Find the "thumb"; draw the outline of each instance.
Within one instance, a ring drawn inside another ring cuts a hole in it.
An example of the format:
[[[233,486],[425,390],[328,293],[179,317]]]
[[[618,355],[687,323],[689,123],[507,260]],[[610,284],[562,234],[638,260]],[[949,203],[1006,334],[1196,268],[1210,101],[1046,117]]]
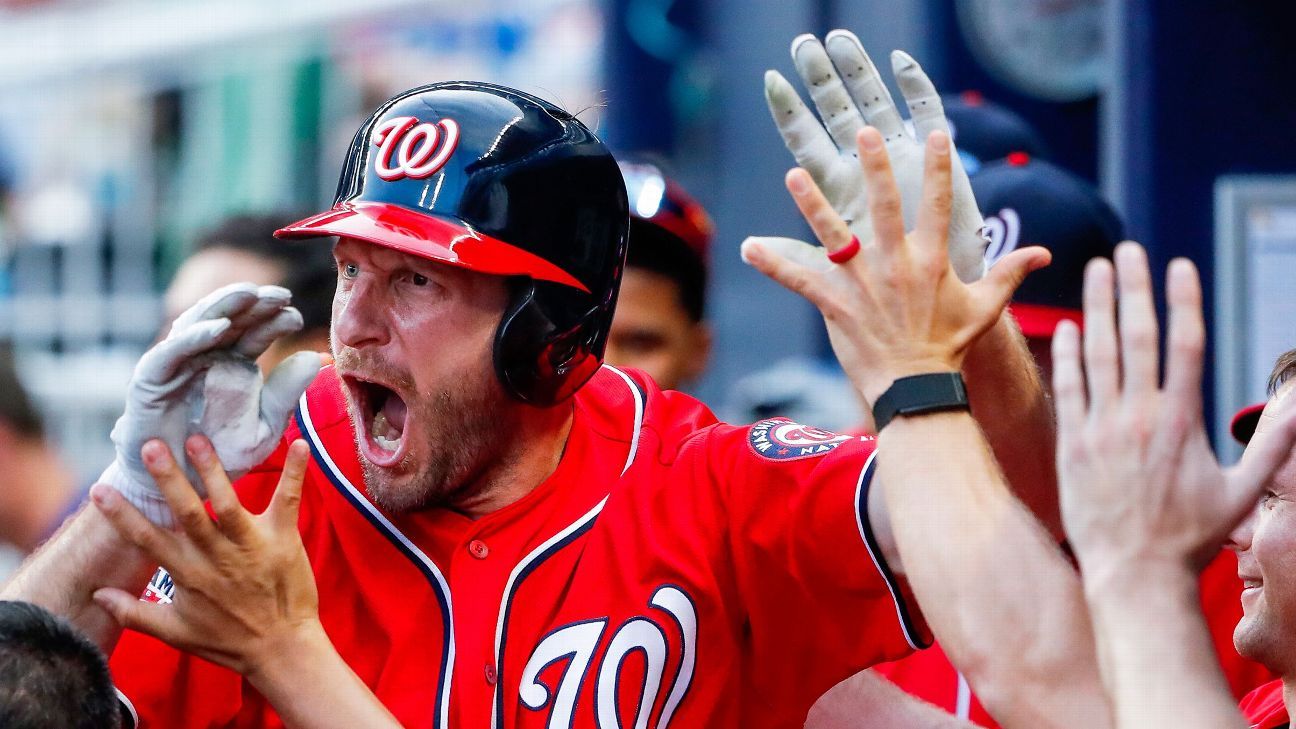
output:
[[[174,634],[174,610],[159,604],[143,601],[122,590],[114,588],[100,588],[93,593],[93,598],[96,604],[111,615],[122,627],[156,637],[169,643],[168,638]]]
[[[1028,274],[1049,265],[1051,261],[1051,253],[1043,247],[1032,246],[1013,251],[999,260],[982,279],[972,284],[970,288],[982,292],[977,295],[987,297],[999,309],[1003,308]]]
[[[290,413],[309,384],[314,380],[320,369],[322,361],[319,353],[311,351],[301,351],[290,356],[280,363],[268,376],[261,392],[260,415],[262,421],[270,425],[276,435],[281,431]]]

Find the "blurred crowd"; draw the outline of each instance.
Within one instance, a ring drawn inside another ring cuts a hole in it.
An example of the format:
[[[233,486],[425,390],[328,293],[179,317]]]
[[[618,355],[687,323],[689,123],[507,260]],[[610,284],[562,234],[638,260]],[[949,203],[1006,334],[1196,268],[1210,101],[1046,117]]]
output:
[[[1085,310],[1097,311],[1098,285],[1085,274],[1094,258],[1117,262],[1122,297],[1138,298],[1127,281],[1130,263],[1116,255],[1125,230],[1120,218],[1089,181],[1053,163],[1038,131],[1016,113],[971,89],[940,97],[950,134],[985,225],[987,271],[1013,252],[1040,245],[1051,254],[1052,265],[1032,273],[1017,287],[1008,306],[1043,382],[1065,381],[1080,356],[1056,331],[1091,333]],[[607,363],[642,371],[662,389],[688,392],[704,375],[716,336],[708,315],[709,272],[715,255],[733,256],[736,242],[715,240],[712,216],[660,160],[627,154],[619,159],[631,216],[628,252],[606,350]],[[1181,614],[1209,640],[1211,662],[1253,728],[1287,727],[1283,679],[1296,680],[1291,623],[1296,620],[1296,603],[1286,603],[1296,535],[1284,512],[1296,490],[1296,471],[1283,465],[1241,522],[1214,528],[1223,543],[1193,555],[1192,609]],[[274,231],[305,213],[288,208],[271,214],[254,209],[223,218],[191,236],[162,296],[162,312],[147,324],[161,342],[181,314],[226,285],[241,282],[286,287],[304,322],[299,332],[280,338],[256,360],[266,374],[295,351],[327,353],[338,268],[327,244],[275,240]],[[968,638],[941,623],[934,642],[900,660],[880,664],[837,685],[810,712],[806,726],[821,728],[882,726],[1027,726],[1017,697],[976,662],[964,671]],[[0,602],[0,726],[108,726],[118,707],[103,655],[63,619],[23,602]],[[64,461],[20,375],[11,345],[0,351],[0,581],[86,503],[90,480]],[[769,364],[730,384],[722,406],[742,423],[778,416],[866,438],[878,436],[869,401],[839,369],[809,357]],[[1285,438],[1296,357],[1288,354],[1275,363],[1268,402],[1253,404],[1236,414],[1231,435],[1253,449]],[[1051,543],[1068,569],[1094,559],[1086,544],[1072,544],[1055,528]],[[1124,659],[1104,643],[1104,622],[1095,616],[1096,659],[1107,682]],[[5,162],[0,158],[0,223],[15,218]],[[910,710],[891,724],[875,711],[878,701]],[[1087,593],[1102,589],[1086,572],[1083,587],[1099,617],[1104,607]],[[1105,687],[1121,727],[1121,688]],[[61,705],[66,713],[40,724],[42,705]],[[1038,653],[1027,664],[1046,667],[1047,647],[1023,641]],[[1156,655],[1163,644],[1138,644],[1133,649]],[[957,645],[947,657],[943,637],[948,633]],[[1064,625],[1022,629],[1063,632]],[[1082,726],[1059,716],[1057,726]],[[1123,302],[1119,327],[1127,326]],[[975,630],[974,616],[963,627]]]

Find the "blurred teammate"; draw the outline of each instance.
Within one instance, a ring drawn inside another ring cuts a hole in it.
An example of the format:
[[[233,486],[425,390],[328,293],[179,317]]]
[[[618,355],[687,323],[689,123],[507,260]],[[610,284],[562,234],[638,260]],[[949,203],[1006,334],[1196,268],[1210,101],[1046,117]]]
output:
[[[630,215],[629,246],[616,309],[609,334],[606,355],[608,363],[644,370],[664,390],[686,389],[700,377],[708,363],[712,337],[705,315],[708,262],[713,226],[703,207],[653,164],[621,162],[621,169],[626,182]]]
[[[17,376],[12,350],[6,345],[0,344],[0,476],[4,480],[0,492],[0,543],[11,545],[25,554],[30,552],[54,533],[58,527],[81,503],[82,492],[77,488],[71,473],[60,460],[53,446],[46,439],[41,418]],[[0,568],[0,583],[8,573]]]
[[[276,241],[273,232],[287,220],[297,218],[290,213],[238,215],[228,218],[199,238],[189,256],[181,263],[164,295],[164,312],[167,325],[206,295],[224,286],[238,282],[280,286],[292,292],[294,307],[302,314],[303,328],[279,339],[258,359],[263,369],[268,372],[288,355],[298,351],[328,352],[329,346],[328,331],[331,305],[336,281],[334,261],[326,246]]]
[[[120,721],[117,698],[114,692],[104,656],[96,646],[65,621],[41,607],[23,602],[0,601],[0,725],[6,729],[119,729]]]

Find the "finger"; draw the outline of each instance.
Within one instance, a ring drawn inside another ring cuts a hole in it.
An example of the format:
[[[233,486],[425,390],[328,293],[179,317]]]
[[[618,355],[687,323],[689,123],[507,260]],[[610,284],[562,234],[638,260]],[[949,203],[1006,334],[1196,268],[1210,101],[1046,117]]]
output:
[[[176,611],[169,606],[143,601],[122,590],[114,588],[101,588],[94,591],[93,596],[95,603],[111,615],[122,627],[155,637],[176,646],[181,630]]]
[[[856,36],[851,32],[839,29],[829,32],[825,39],[825,48],[834,65],[838,70],[850,95],[863,115],[866,123],[878,129],[887,141],[906,134],[901,118],[890,93],[873,63]]]
[[[828,201],[806,171],[795,167],[787,173],[785,183],[803,217],[809,225],[817,238],[829,253],[837,250],[849,244],[852,234],[845,222]]]
[[[1180,258],[1172,261],[1167,272],[1167,295],[1168,321],[1165,390],[1177,403],[1191,403],[1190,410],[1195,413],[1201,411],[1201,383],[1205,342],[1205,331],[1202,309],[1202,294],[1200,280],[1195,266],[1189,260]]]
[[[233,348],[238,352],[252,359],[259,358],[273,342],[281,337],[302,330],[303,320],[299,310],[289,306],[280,309],[269,319],[255,326],[249,327]]]
[[[148,350],[137,365],[135,376],[140,383],[155,387],[165,384],[184,373],[185,368],[195,364],[194,358],[218,346],[221,338],[231,328],[231,320],[224,318],[198,321],[174,333]],[[174,386],[182,383],[168,383]]]
[[[924,154],[923,201],[916,220],[917,241],[926,245],[928,252],[943,258],[948,258],[948,242],[952,203],[951,144],[947,133],[938,131],[930,134],[926,139]]]
[[[821,273],[799,263],[776,254],[765,246],[768,238],[748,237],[741,245],[740,250],[744,261],[785,288],[807,299],[822,311],[829,303],[825,295]]]
[[[1085,334],[1083,341],[1084,362],[1088,383],[1088,392],[1092,410],[1099,412],[1114,403],[1119,391],[1119,362],[1117,354],[1113,284],[1114,274],[1111,262],[1103,258],[1094,258],[1086,266],[1083,291]]]
[[[1229,470],[1227,478],[1230,498],[1240,510],[1255,504],[1260,492],[1271,480],[1274,474],[1292,455],[1292,450],[1296,442],[1296,408],[1289,402],[1266,432],[1266,437],[1254,439],[1248,446],[1238,464]]]
[[[267,510],[271,523],[276,530],[296,532],[304,478],[310,455],[309,448],[304,440],[298,439],[290,445],[277,487]]]
[[[1079,328],[1074,322],[1064,321],[1058,325],[1052,339],[1052,382],[1058,426],[1059,444],[1065,444],[1077,437],[1083,428],[1086,410],[1085,393],[1081,365]]]
[[[279,314],[291,301],[291,293],[281,286],[266,285],[257,288],[257,299],[254,304],[241,314],[232,318],[233,326],[230,332],[221,343],[235,349],[238,343],[248,332],[258,330],[266,324],[276,318]]]
[[[1032,246],[1014,251],[1000,259],[985,277],[970,285],[987,311],[994,313],[986,325],[993,324],[1014,293],[1028,274],[1046,266],[1051,262],[1051,253],[1041,246]]]
[[[1116,274],[1119,291],[1118,321],[1124,392],[1126,397],[1141,397],[1156,391],[1158,382],[1159,360],[1158,346],[1159,330],[1153,299],[1151,281],[1146,255],[1141,246],[1132,242],[1123,242],[1115,251]]]
[[[944,114],[942,101],[934,85],[917,62],[910,55],[898,50],[891,54],[892,69],[909,110],[916,138],[920,140],[927,139],[934,130],[949,133],[948,122]]]
[[[205,486],[211,508],[217,519],[216,528],[234,542],[243,544],[251,528],[251,517],[243,507],[233,489],[227,474],[208,438],[201,435],[194,435],[185,440],[185,449],[191,463],[199,474]]]
[[[211,319],[231,318],[240,314],[255,304],[258,299],[256,284],[243,282],[232,284],[222,287],[205,296],[178,316],[172,324],[169,336],[200,321]]]
[[[170,572],[178,552],[174,534],[153,524],[146,518],[112,486],[100,483],[92,486],[89,492],[90,499],[96,508],[109,522],[120,536],[143,551],[151,560],[166,567]]]
[[[812,270],[820,273],[829,271],[836,265],[829,260],[825,248],[794,239],[781,237],[753,237],[746,239],[758,243],[769,252]]]
[[[814,179],[821,182],[827,179],[832,165],[838,161],[840,152],[820,122],[805,104],[792,86],[778,72],[770,70],[765,73],[765,94],[768,107],[786,147],[793,155],[798,165],[808,171]]]
[[[260,416],[262,420],[277,432],[286,422],[305,390],[318,374],[323,362],[319,353],[306,351],[301,351],[287,357],[271,371],[261,391]]]
[[[904,243],[905,233],[901,197],[898,190],[881,134],[878,129],[866,128],[859,132],[857,139],[861,167],[864,175],[875,242],[884,249],[894,248]]]
[[[864,126],[864,121],[839,76],[821,42],[812,34],[803,34],[792,41],[791,51],[793,62],[809,93],[823,123],[836,146],[841,150],[853,153],[855,133]]]
[[[154,439],[145,443],[140,452],[145,466],[157,484],[173,514],[177,524],[188,537],[204,548],[209,547],[219,539],[218,531],[198,494],[175,459],[169,448],[163,441]]]

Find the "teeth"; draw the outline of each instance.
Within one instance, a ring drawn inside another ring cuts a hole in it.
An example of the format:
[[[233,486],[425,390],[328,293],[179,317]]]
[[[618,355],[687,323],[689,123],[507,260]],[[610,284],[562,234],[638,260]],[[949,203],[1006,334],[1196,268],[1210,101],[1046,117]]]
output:
[[[394,427],[390,425],[384,413],[379,412],[374,418],[371,424],[370,434],[376,444],[381,448],[388,451],[395,451],[400,444],[400,434]]]

